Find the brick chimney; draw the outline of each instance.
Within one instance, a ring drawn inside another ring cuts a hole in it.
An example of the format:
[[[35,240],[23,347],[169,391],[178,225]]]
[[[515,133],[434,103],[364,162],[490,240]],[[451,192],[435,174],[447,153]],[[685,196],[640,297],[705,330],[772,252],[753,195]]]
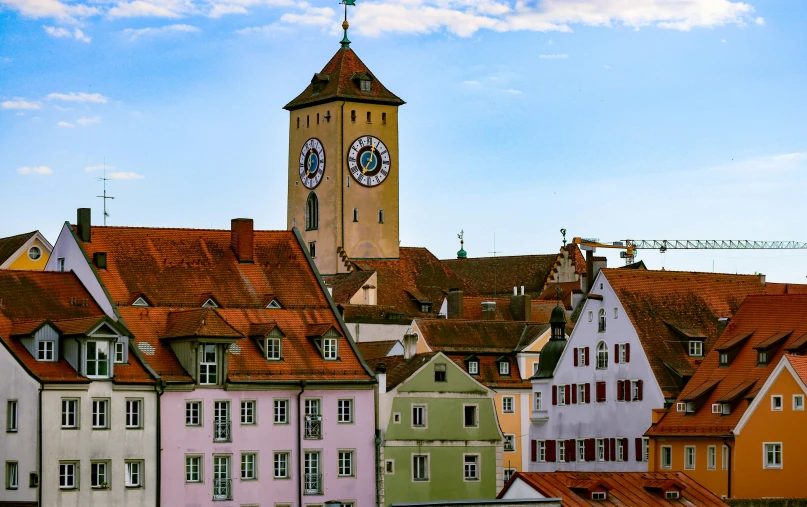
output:
[[[510,300],[510,309],[514,321],[531,321],[531,296],[526,294],[524,286],[521,286],[521,294],[517,295],[517,288],[514,287],[514,294]]]
[[[451,288],[448,293],[448,302],[447,319],[463,319],[463,296],[464,294],[462,290],[455,288]]]
[[[91,208],[78,208],[77,213],[77,233],[80,240],[85,243],[91,242]]]
[[[253,246],[254,242],[253,219],[237,218],[231,220],[231,243],[233,251],[238,259],[239,263],[253,263],[253,258],[254,250]]]
[[[486,302],[482,302],[482,320],[489,320],[491,321],[496,320],[496,301],[488,301]]]

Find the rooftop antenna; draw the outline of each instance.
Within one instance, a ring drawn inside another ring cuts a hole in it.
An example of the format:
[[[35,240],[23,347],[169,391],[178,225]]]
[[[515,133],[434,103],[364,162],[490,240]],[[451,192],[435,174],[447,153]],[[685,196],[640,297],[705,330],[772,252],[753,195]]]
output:
[[[492,253],[494,258],[494,300],[497,299],[497,275],[498,271],[496,261],[495,263],[496,253],[504,253],[496,250],[496,235],[494,232],[493,245],[494,250],[488,253]]]
[[[110,178],[106,178],[105,159],[104,157],[104,170],[103,168],[104,173],[104,177],[97,179],[103,182],[103,195],[97,197],[103,199],[103,223],[105,227],[106,225],[107,217],[110,216],[107,210],[106,204],[108,199],[113,199],[115,198],[107,195],[106,186],[106,182]]]

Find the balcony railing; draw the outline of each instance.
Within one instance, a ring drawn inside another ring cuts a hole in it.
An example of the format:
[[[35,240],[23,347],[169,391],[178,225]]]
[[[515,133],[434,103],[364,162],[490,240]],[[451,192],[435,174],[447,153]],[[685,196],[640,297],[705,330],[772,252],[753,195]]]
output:
[[[305,483],[305,495],[319,495],[323,494],[322,483],[322,474],[306,473],[304,477]]]
[[[321,416],[305,416],[305,429],[304,438],[309,439],[322,439],[322,420]]]
[[[228,420],[214,420],[214,434],[213,438],[214,442],[231,442],[231,422]]]
[[[232,500],[232,479],[227,479],[215,478],[213,486],[214,487],[213,494],[213,500]]]

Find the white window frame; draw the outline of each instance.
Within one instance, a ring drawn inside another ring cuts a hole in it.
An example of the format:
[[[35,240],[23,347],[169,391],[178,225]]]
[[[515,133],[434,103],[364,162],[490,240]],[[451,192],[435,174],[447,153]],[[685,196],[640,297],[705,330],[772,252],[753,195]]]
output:
[[[585,460],[585,439],[577,439],[576,441],[577,455],[576,457],[578,462],[584,462]]]
[[[510,375],[510,365],[508,361],[500,361],[499,364],[499,375]]]
[[[80,414],[79,399],[73,398],[63,398],[61,401],[61,412],[62,416],[61,421],[61,428],[66,429],[76,429],[80,428]],[[70,420],[72,416],[72,425]]]
[[[797,411],[804,411],[804,394],[794,394],[792,398],[792,410]]]
[[[277,361],[281,360],[282,356],[282,351],[281,338],[277,337],[271,337],[266,339],[265,347],[266,355],[266,359],[272,361]]]
[[[337,467],[338,477],[355,477],[355,450],[349,450],[341,449],[337,451]]]
[[[630,399],[626,399],[626,401],[639,401],[639,393],[638,380],[631,380],[630,383]]]
[[[771,395],[771,411],[782,411],[783,409],[783,396],[781,395]],[[777,405],[778,403],[778,407],[777,409]]]
[[[620,343],[619,345],[618,343],[619,353],[619,359],[618,357],[619,364],[627,364],[627,343]]]
[[[105,460],[91,461],[90,480],[91,480],[90,484],[92,489],[107,489],[110,485],[110,478],[109,461]]]
[[[703,357],[703,342],[699,340],[690,340],[688,343],[688,351],[690,357]]]
[[[125,462],[125,486],[130,489],[143,487],[144,463],[142,460],[129,460]]]
[[[63,490],[68,490],[79,489],[78,478],[76,471],[78,463],[74,461],[65,461],[59,463],[59,487]]]
[[[290,469],[290,457],[291,453],[288,451],[277,451],[273,453],[273,478],[278,480],[291,478]]]
[[[598,462],[605,462],[605,447],[606,443],[604,438],[595,438],[595,460]]]
[[[57,266],[56,270],[59,272],[64,272],[65,270],[65,259],[64,257],[60,257],[58,258],[57,259]]]
[[[673,459],[672,454],[672,446],[661,446],[660,449],[659,459],[660,461],[660,469],[672,469],[672,463]],[[665,462],[665,458],[669,458]]]
[[[584,347],[579,347],[581,348],[577,348],[577,367],[581,367],[581,368],[586,366],[585,361],[585,352],[586,348]]]
[[[111,373],[110,348],[110,342],[105,340],[88,340],[85,345],[85,375],[89,378],[109,378]],[[106,367],[106,374],[101,374],[98,373],[104,364]],[[90,356],[91,345],[95,353],[93,357]],[[90,365],[93,365],[93,373],[90,373],[91,370]],[[103,357],[104,353],[106,357]]]
[[[6,431],[12,433],[18,431],[19,423],[19,405],[18,400],[7,400],[7,427]]]
[[[542,393],[540,392],[534,392],[533,401],[533,409],[537,411],[543,410],[542,409]]]
[[[557,406],[565,406],[565,385],[560,385],[558,386],[557,387]]]
[[[600,308],[598,312],[598,332],[602,333],[606,331],[607,325],[607,317],[606,312],[604,308]]]
[[[696,446],[684,446],[684,470],[696,470]]]
[[[240,419],[241,425],[257,425],[257,400],[241,400],[240,405]]]
[[[322,416],[322,403],[320,398],[306,398],[303,400],[304,404],[304,411],[306,416]]]
[[[711,445],[707,447],[707,470],[716,470],[716,446]]]
[[[598,491],[593,491],[595,492],[591,492],[591,499],[594,500],[606,500],[607,498],[607,494],[606,492]]]
[[[219,353],[217,344],[200,344],[199,371],[199,385],[217,385],[218,383],[219,372],[218,363]],[[208,354],[212,354],[212,360],[208,355]]]
[[[37,361],[50,362],[55,361],[55,340],[42,340],[38,342],[37,355]]]
[[[92,412],[92,429],[109,429],[109,415],[110,417],[109,408],[109,399],[98,399],[96,398],[91,400]]]
[[[537,462],[546,462],[546,440],[538,440],[536,446]]]
[[[762,446],[763,450],[763,469],[783,469],[783,447],[782,442],[763,442]],[[769,445],[772,451],[776,453],[778,447],[778,463],[771,464],[768,459]]]
[[[581,405],[586,403],[585,396],[585,388],[586,384],[577,384],[576,388],[577,390],[577,404],[581,404]]]
[[[665,499],[671,500],[675,500],[680,498],[680,492],[676,490],[667,490],[669,491],[665,491]]]
[[[608,344],[604,340],[600,340],[597,344],[595,349],[596,359],[596,369],[604,370],[608,368]]]
[[[341,424],[351,424],[354,422],[353,413],[353,399],[337,399],[337,422]]]
[[[273,399],[273,424],[289,424],[289,413],[290,399]]]
[[[512,476],[517,472],[517,468],[505,468],[503,469],[504,477],[504,484],[507,484]]]
[[[479,482],[481,475],[481,458],[480,454],[474,453],[463,453],[463,474],[464,482]]]
[[[185,455],[185,483],[202,483],[204,477],[202,472],[203,462],[203,456],[199,455]]]
[[[240,467],[240,479],[243,481],[250,481],[258,479],[257,469],[258,461],[256,451],[250,451],[246,452],[241,452]]]
[[[516,434],[503,434],[503,452],[516,452]],[[508,444],[507,444],[508,440],[511,444],[508,449]]]
[[[647,463],[649,460],[649,437],[642,437],[642,462]]]
[[[114,342],[113,353],[114,359],[114,363],[119,364],[124,364],[126,356],[125,355],[125,342],[121,341]]]
[[[478,375],[479,371],[479,362],[477,361],[469,361],[468,364],[468,373],[474,375]]]
[[[412,473],[411,478],[412,482],[430,482],[430,454],[426,453],[416,453],[412,455]],[[422,460],[422,466],[417,463]],[[420,474],[417,472],[423,472]]]
[[[502,413],[515,413],[515,398],[512,396],[502,396]],[[508,407],[509,404],[509,409]]]
[[[14,461],[5,461],[6,489],[13,490],[18,489],[19,485],[19,466],[18,462]]]
[[[729,458],[729,448],[727,445],[723,445],[721,450],[722,454],[721,459],[721,469],[723,470],[727,470],[728,468],[729,462],[728,464]]]
[[[126,398],[126,429],[141,429],[143,426],[143,399],[134,399]]]
[[[427,415],[427,406],[422,404],[413,404],[412,407],[412,417],[411,424],[412,428],[427,428],[428,424]],[[419,424],[416,423],[419,418]],[[418,412],[420,412],[418,417]]]
[[[186,426],[202,426],[202,401],[198,400],[186,400],[185,405],[185,412]]]
[[[566,440],[556,440],[556,461],[560,463],[566,462]]]
[[[323,344],[323,360],[338,360],[338,342],[336,338],[323,338],[322,342]]]
[[[617,454],[615,462],[622,462],[626,461],[627,456],[625,456],[625,451],[627,451],[626,447],[622,445],[623,439],[617,436],[616,441],[616,450]]]

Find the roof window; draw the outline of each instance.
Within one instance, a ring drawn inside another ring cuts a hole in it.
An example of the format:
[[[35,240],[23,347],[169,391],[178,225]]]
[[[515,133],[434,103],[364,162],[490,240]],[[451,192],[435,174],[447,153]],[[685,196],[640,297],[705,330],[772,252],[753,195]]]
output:
[[[267,309],[279,309],[283,308],[281,306],[276,299],[272,299],[266,306]]]
[[[371,92],[371,80],[367,79],[362,79],[359,81],[360,85],[360,90],[367,93]]]
[[[593,491],[595,492],[591,492],[591,499],[594,500],[607,500],[607,492],[603,492]]]
[[[219,306],[213,298],[211,297],[206,300],[202,305],[203,308],[218,308]]]
[[[688,343],[689,357],[703,357],[703,342],[699,340],[690,340]]]

